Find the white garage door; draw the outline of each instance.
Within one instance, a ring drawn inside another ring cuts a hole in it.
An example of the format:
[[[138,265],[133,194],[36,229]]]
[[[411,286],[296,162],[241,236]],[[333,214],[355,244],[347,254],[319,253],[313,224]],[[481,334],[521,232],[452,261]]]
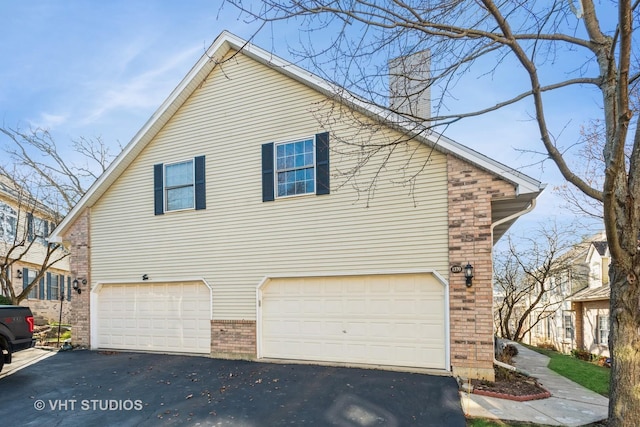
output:
[[[446,295],[444,285],[430,274],[359,276],[272,279],[262,288],[261,311],[261,357],[337,362],[343,362],[442,369],[446,369]]]
[[[209,288],[201,282],[185,283],[104,284],[98,291],[96,324],[97,348],[147,351],[209,354],[211,334],[210,315],[211,305]]]

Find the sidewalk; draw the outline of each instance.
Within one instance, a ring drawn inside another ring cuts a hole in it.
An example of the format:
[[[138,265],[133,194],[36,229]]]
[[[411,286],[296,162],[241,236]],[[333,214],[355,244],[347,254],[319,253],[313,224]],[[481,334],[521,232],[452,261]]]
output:
[[[56,351],[40,349],[41,348],[31,348],[26,350],[20,351],[13,354],[13,360],[11,364],[5,364],[0,374],[0,379],[24,368],[56,354],[57,350]]]
[[[556,373],[547,368],[548,357],[526,348],[516,343],[511,343],[518,348],[519,354],[514,359],[516,367],[534,377],[552,394],[550,398],[525,402],[520,402],[471,394],[461,391],[461,400],[463,410],[466,416],[505,420],[521,421],[554,426],[581,426],[606,419],[608,415],[608,399],[579,385]]]

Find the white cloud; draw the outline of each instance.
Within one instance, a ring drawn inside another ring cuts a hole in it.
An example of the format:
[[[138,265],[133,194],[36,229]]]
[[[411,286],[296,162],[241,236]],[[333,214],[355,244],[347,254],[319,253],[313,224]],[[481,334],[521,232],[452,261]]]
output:
[[[198,56],[198,51],[204,50],[201,46],[183,50],[176,54],[166,56],[166,60],[162,63],[149,62],[144,69],[127,73],[127,66],[134,63],[142,49],[129,50],[125,53],[124,58],[118,58],[124,76],[112,76],[104,81],[91,82],[88,86],[93,95],[85,114],[79,118],[79,125],[88,126],[115,111],[140,110],[155,109],[177,84]]]
[[[30,122],[31,126],[35,128],[40,128],[49,130],[54,129],[59,126],[66,124],[69,118],[69,114],[58,114],[44,113],[44,112],[40,114],[40,118]]]

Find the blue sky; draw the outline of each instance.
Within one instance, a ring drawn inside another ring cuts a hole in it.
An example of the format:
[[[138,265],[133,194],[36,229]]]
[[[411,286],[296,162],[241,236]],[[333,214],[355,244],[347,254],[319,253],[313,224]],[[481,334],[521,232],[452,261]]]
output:
[[[227,5],[221,9],[218,1],[205,0],[171,1],[120,0],[100,1],[78,0],[32,0],[22,2],[0,1],[0,116],[3,127],[15,128],[42,127],[50,130],[60,147],[69,146],[71,139],[81,137],[102,137],[109,145],[126,144],[180,81],[215,38],[225,29],[246,39],[255,32],[257,25],[244,22],[238,11]],[[519,222],[518,228],[525,228],[558,212],[559,201],[550,188],[562,181],[550,161],[543,170],[538,165],[530,166],[538,159],[518,152],[517,148],[542,150],[530,103],[521,103],[498,113],[457,123],[446,131],[447,136],[549,184],[535,211]],[[594,91],[577,95],[565,93],[549,98],[550,116],[554,132],[566,139],[565,146],[574,143],[577,128],[598,113],[599,95]],[[459,104],[470,107],[499,99],[518,74],[508,70],[493,77],[493,84],[485,85],[474,80],[463,83]],[[255,41],[258,45],[290,60],[287,45],[298,40],[299,29],[295,23],[279,23],[264,28]]]

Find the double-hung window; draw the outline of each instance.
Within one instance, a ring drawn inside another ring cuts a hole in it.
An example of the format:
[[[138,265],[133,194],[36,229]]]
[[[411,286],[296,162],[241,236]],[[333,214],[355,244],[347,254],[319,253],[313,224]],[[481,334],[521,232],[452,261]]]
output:
[[[315,191],[315,165],[314,142],[313,138],[299,141],[276,144],[276,168],[277,190],[277,197],[314,193]]]
[[[262,144],[262,176],[263,202],[272,201],[278,198],[309,194],[324,195],[330,193],[329,150],[329,133],[320,133],[308,138],[285,142]]]
[[[194,171],[193,159],[186,161],[165,165],[164,175],[165,177],[165,210],[169,211],[187,209],[192,209],[195,203],[194,198],[195,194]]]
[[[568,340],[572,340],[573,338],[573,323],[571,314],[564,314],[563,316],[564,338]]]
[[[0,240],[4,240],[6,242],[12,242],[16,239],[17,221],[17,215],[15,210],[10,206],[0,201]]]
[[[597,315],[597,338],[598,344],[604,345],[608,345],[609,325],[609,315]]]
[[[154,165],[154,207],[156,215],[161,215],[167,212],[193,209],[198,210],[206,208],[205,165],[205,156],[198,156],[191,159],[172,163]]]

